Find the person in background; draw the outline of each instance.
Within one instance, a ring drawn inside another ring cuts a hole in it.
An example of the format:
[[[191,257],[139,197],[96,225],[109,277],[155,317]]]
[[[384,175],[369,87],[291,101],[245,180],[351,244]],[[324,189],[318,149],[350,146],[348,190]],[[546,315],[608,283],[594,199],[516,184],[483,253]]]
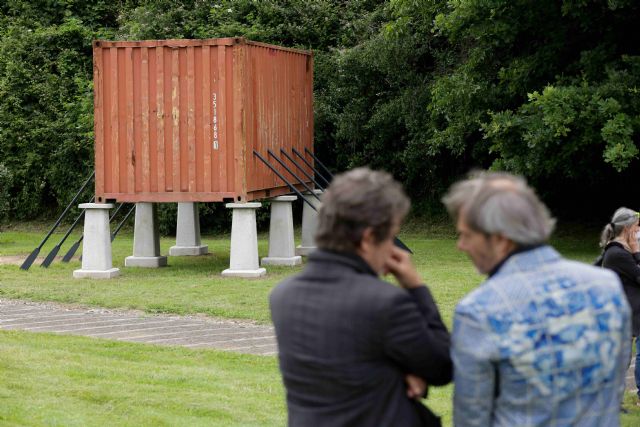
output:
[[[400,185],[387,173],[358,168],[337,176],[322,196],[322,205],[318,213],[317,250],[310,254],[305,271],[278,284],[270,294],[270,308],[278,345],[279,363],[286,391],[289,426],[341,426],[438,426],[441,422],[418,400],[426,393],[426,386],[444,385],[451,381],[450,337],[431,295],[412,263],[409,253],[394,246],[394,239],[409,208],[409,202]],[[380,279],[387,272],[397,279],[399,286],[395,286]]]
[[[481,172],[454,185],[442,200],[455,221],[459,235],[457,247],[467,254],[479,272],[488,275],[486,281],[460,301],[455,310],[452,338],[452,356],[454,364],[454,422],[456,426],[618,426],[623,385],[630,351],[630,310],[617,276],[608,270],[564,259],[547,242],[555,224],[545,206],[523,179],[509,174]]]
[[[615,211],[610,222],[604,228],[601,235],[600,245],[603,249],[601,266],[615,272],[621,280],[627,298],[632,310],[632,335],[635,340],[636,352],[635,375],[635,382],[638,389],[636,405],[640,407],[640,347],[638,343],[638,337],[640,333],[640,265],[640,250],[638,241],[639,225],[639,213],[630,209],[622,207]]]

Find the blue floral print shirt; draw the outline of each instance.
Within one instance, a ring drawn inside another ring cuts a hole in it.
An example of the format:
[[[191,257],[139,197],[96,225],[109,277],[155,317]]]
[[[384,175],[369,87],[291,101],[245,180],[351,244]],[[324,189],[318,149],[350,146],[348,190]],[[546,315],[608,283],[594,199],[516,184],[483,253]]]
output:
[[[551,246],[542,246],[510,256],[496,273],[459,303],[455,311],[452,350],[454,365],[454,422],[457,427],[472,426],[619,426],[619,415],[624,379],[630,356],[630,310],[618,278],[611,271],[563,259]]]

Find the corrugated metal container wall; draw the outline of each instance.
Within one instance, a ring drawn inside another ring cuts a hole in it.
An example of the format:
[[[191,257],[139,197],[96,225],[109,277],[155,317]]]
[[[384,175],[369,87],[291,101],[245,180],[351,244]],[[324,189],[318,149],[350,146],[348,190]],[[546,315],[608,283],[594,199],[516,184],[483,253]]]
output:
[[[295,157],[292,152],[292,148],[296,148],[299,152],[304,153],[304,148],[313,149],[313,92],[312,88],[313,74],[313,62],[311,56],[289,51],[278,51],[266,45],[253,45],[248,47],[249,57],[248,82],[247,86],[250,102],[247,106],[247,122],[252,124],[246,135],[247,153],[252,153],[254,149],[269,160],[268,149],[281,158],[280,149],[284,149],[289,155]],[[273,173],[269,173],[259,159],[252,156],[247,158],[248,182],[248,191],[259,197],[273,195],[273,189],[283,184]],[[272,158],[271,163],[277,166],[280,173],[295,183],[294,178],[290,175]],[[285,158],[284,162],[303,180],[305,176]],[[314,174],[298,158],[298,162],[310,176]]]
[[[95,141],[96,197],[99,202],[110,200],[133,202],[166,202],[238,200],[245,201],[288,193],[288,188],[263,164],[252,155],[254,149],[268,159],[268,148],[278,155],[281,147],[291,154],[292,148],[313,150],[312,56],[309,52],[252,42],[239,38],[201,40],[172,40],[125,42],[94,41]]]

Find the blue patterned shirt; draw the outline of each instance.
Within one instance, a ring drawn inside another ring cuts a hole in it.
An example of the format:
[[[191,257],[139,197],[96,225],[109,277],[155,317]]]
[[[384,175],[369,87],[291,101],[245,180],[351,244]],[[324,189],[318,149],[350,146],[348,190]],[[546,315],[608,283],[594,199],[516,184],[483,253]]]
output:
[[[564,259],[551,247],[543,246],[528,251],[512,255],[496,273],[459,303],[455,311],[452,350],[455,383],[454,402],[454,422],[457,427],[472,426],[503,426],[507,427],[548,426],[618,426],[623,384],[630,356],[630,310],[618,278],[614,273],[607,270]]]

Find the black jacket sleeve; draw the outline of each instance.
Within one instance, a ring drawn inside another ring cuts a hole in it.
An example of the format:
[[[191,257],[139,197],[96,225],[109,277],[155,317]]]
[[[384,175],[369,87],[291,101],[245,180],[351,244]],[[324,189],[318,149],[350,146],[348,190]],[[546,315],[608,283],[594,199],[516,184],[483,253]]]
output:
[[[449,383],[452,378],[452,363],[450,355],[450,336],[446,327],[443,323],[437,308],[429,291],[425,286],[423,286],[401,293],[396,297],[388,311],[384,340],[386,354],[407,372],[420,376],[430,385],[443,385]]]
[[[605,255],[603,267],[610,269],[617,273],[625,283],[629,284],[631,283],[640,286],[640,267],[638,266],[637,259],[640,259],[640,253],[631,254],[631,253],[621,248],[610,248]],[[624,280],[625,277],[628,280]]]

